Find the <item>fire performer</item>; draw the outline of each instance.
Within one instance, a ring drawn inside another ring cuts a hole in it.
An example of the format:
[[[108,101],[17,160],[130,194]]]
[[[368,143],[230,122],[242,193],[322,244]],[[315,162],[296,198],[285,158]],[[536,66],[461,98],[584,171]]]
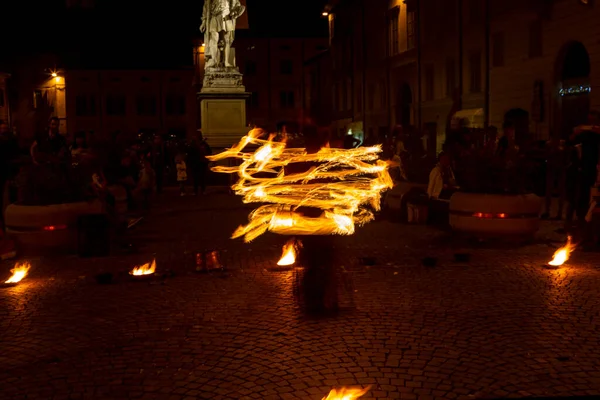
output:
[[[302,237],[303,249],[300,253],[300,265],[304,266],[304,273],[301,286],[306,311],[312,314],[333,313],[338,310],[338,287],[334,250],[334,239],[332,235],[308,235]],[[307,154],[314,154],[327,144],[318,133],[316,127],[305,127],[304,134],[305,146]],[[319,162],[291,163],[284,169],[286,174],[305,172],[316,166]],[[296,212],[308,218],[318,218],[322,213],[321,209],[313,207],[299,207]],[[316,179],[310,183],[317,183]]]
[[[264,203],[249,214],[249,223],[241,226],[233,233],[232,238],[243,237],[247,243],[269,231],[283,235],[302,236],[304,244],[301,259],[305,272],[302,286],[307,310],[313,312],[331,312],[337,309],[337,286],[332,235],[352,235],[357,227],[375,219],[372,210],[380,210],[381,193],[394,185],[388,170],[390,164],[379,159],[381,146],[364,147],[353,149],[342,149],[328,148],[314,127],[307,127],[305,134],[305,148],[290,148],[283,142],[272,141],[274,135],[267,140],[260,138],[262,132],[256,129],[252,131],[233,147],[208,158],[215,162],[233,158],[243,161],[239,166],[214,166],[213,171],[238,174],[240,180],[232,186],[236,194],[241,195],[246,203]],[[253,152],[244,151],[248,145],[259,145]]]

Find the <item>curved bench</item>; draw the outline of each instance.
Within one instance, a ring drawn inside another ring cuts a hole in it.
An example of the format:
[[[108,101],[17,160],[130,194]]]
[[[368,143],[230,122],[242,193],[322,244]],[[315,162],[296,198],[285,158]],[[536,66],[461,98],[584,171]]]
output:
[[[390,217],[394,220],[407,221],[407,199],[412,194],[421,194],[427,192],[427,185],[425,184],[401,181],[402,182],[397,182],[393,188],[385,193],[383,208]]]
[[[78,242],[78,221],[80,216],[104,213],[104,207],[98,199],[88,202],[67,203],[43,206],[12,204],[7,207],[5,212],[6,232],[17,244],[19,249],[27,251],[31,250],[58,251],[76,251]]]
[[[542,199],[533,194],[519,195],[504,195],[456,192],[450,199],[450,224],[453,230],[461,232],[485,236],[514,236],[522,238],[533,236],[538,230],[540,226],[539,216],[542,205]]]

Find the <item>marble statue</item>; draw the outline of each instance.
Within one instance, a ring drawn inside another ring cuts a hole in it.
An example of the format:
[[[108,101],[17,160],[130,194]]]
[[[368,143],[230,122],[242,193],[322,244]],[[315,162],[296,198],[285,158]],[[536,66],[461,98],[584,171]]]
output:
[[[240,2],[240,0],[205,0],[204,4],[200,31],[204,33],[205,53],[205,69],[216,67],[235,68],[235,57],[231,51],[235,33],[236,21],[244,12],[245,8]]]

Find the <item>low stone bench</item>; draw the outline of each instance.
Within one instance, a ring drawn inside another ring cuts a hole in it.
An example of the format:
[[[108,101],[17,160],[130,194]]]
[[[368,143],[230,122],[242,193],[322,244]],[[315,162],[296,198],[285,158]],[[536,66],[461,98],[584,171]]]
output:
[[[5,213],[6,232],[17,244],[19,251],[31,252],[38,251],[43,253],[50,252],[76,252],[78,242],[78,225],[79,217],[86,215],[100,214],[104,213],[104,207],[98,199],[88,202],[80,202],[41,206],[12,204],[7,207]]]
[[[532,238],[541,226],[539,217],[542,205],[542,199],[534,194],[516,195],[490,194],[456,192],[450,199],[450,225],[454,231],[483,236],[525,238]]]

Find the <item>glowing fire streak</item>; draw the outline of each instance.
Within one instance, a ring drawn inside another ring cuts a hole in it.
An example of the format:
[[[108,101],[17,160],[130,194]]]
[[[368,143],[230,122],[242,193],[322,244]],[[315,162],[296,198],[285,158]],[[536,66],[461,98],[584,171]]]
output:
[[[296,261],[298,250],[298,248],[302,246],[302,242],[291,239],[283,247],[283,252],[281,257],[277,264],[277,265],[282,266],[288,266],[293,265]]]
[[[328,396],[323,398],[322,400],[353,400],[357,399],[361,397],[369,391],[370,387],[365,389],[353,388],[342,388],[338,390],[334,389],[330,392]]]
[[[156,260],[153,260],[152,263],[147,263],[141,266],[137,267],[134,268],[130,273],[131,275],[138,276],[148,275],[153,274],[156,270]]]
[[[21,264],[17,263],[14,268],[10,271],[12,275],[11,276],[7,281],[4,282],[7,284],[11,284],[20,282],[22,279],[26,277],[30,268],[31,267],[29,263],[25,263]]]
[[[571,243],[572,238],[569,235],[567,243],[565,246],[560,248],[554,253],[553,258],[547,265],[554,266],[560,266],[564,264],[569,258],[571,253],[575,250],[576,246]]]
[[[231,187],[237,195],[241,195],[245,203],[270,203],[259,207],[250,214],[248,224],[237,229],[231,238],[243,237],[247,243],[268,231],[285,235],[325,235],[329,234],[350,235],[354,233],[356,225],[363,225],[375,217],[367,205],[378,211],[382,192],[394,186],[388,171],[389,163],[379,160],[380,146],[364,147],[353,149],[337,149],[325,147],[313,154],[308,154],[305,148],[286,148],[286,142],[258,139],[262,131],[254,129],[235,146],[209,158],[212,162],[232,158],[243,160],[240,166],[217,166],[212,169],[217,172],[239,174],[239,181]],[[313,163],[316,165],[304,172],[286,174],[285,167],[296,163]],[[297,211],[298,207],[318,208],[323,211],[319,217],[308,217]],[[252,153],[243,151],[247,145],[260,146]]]

